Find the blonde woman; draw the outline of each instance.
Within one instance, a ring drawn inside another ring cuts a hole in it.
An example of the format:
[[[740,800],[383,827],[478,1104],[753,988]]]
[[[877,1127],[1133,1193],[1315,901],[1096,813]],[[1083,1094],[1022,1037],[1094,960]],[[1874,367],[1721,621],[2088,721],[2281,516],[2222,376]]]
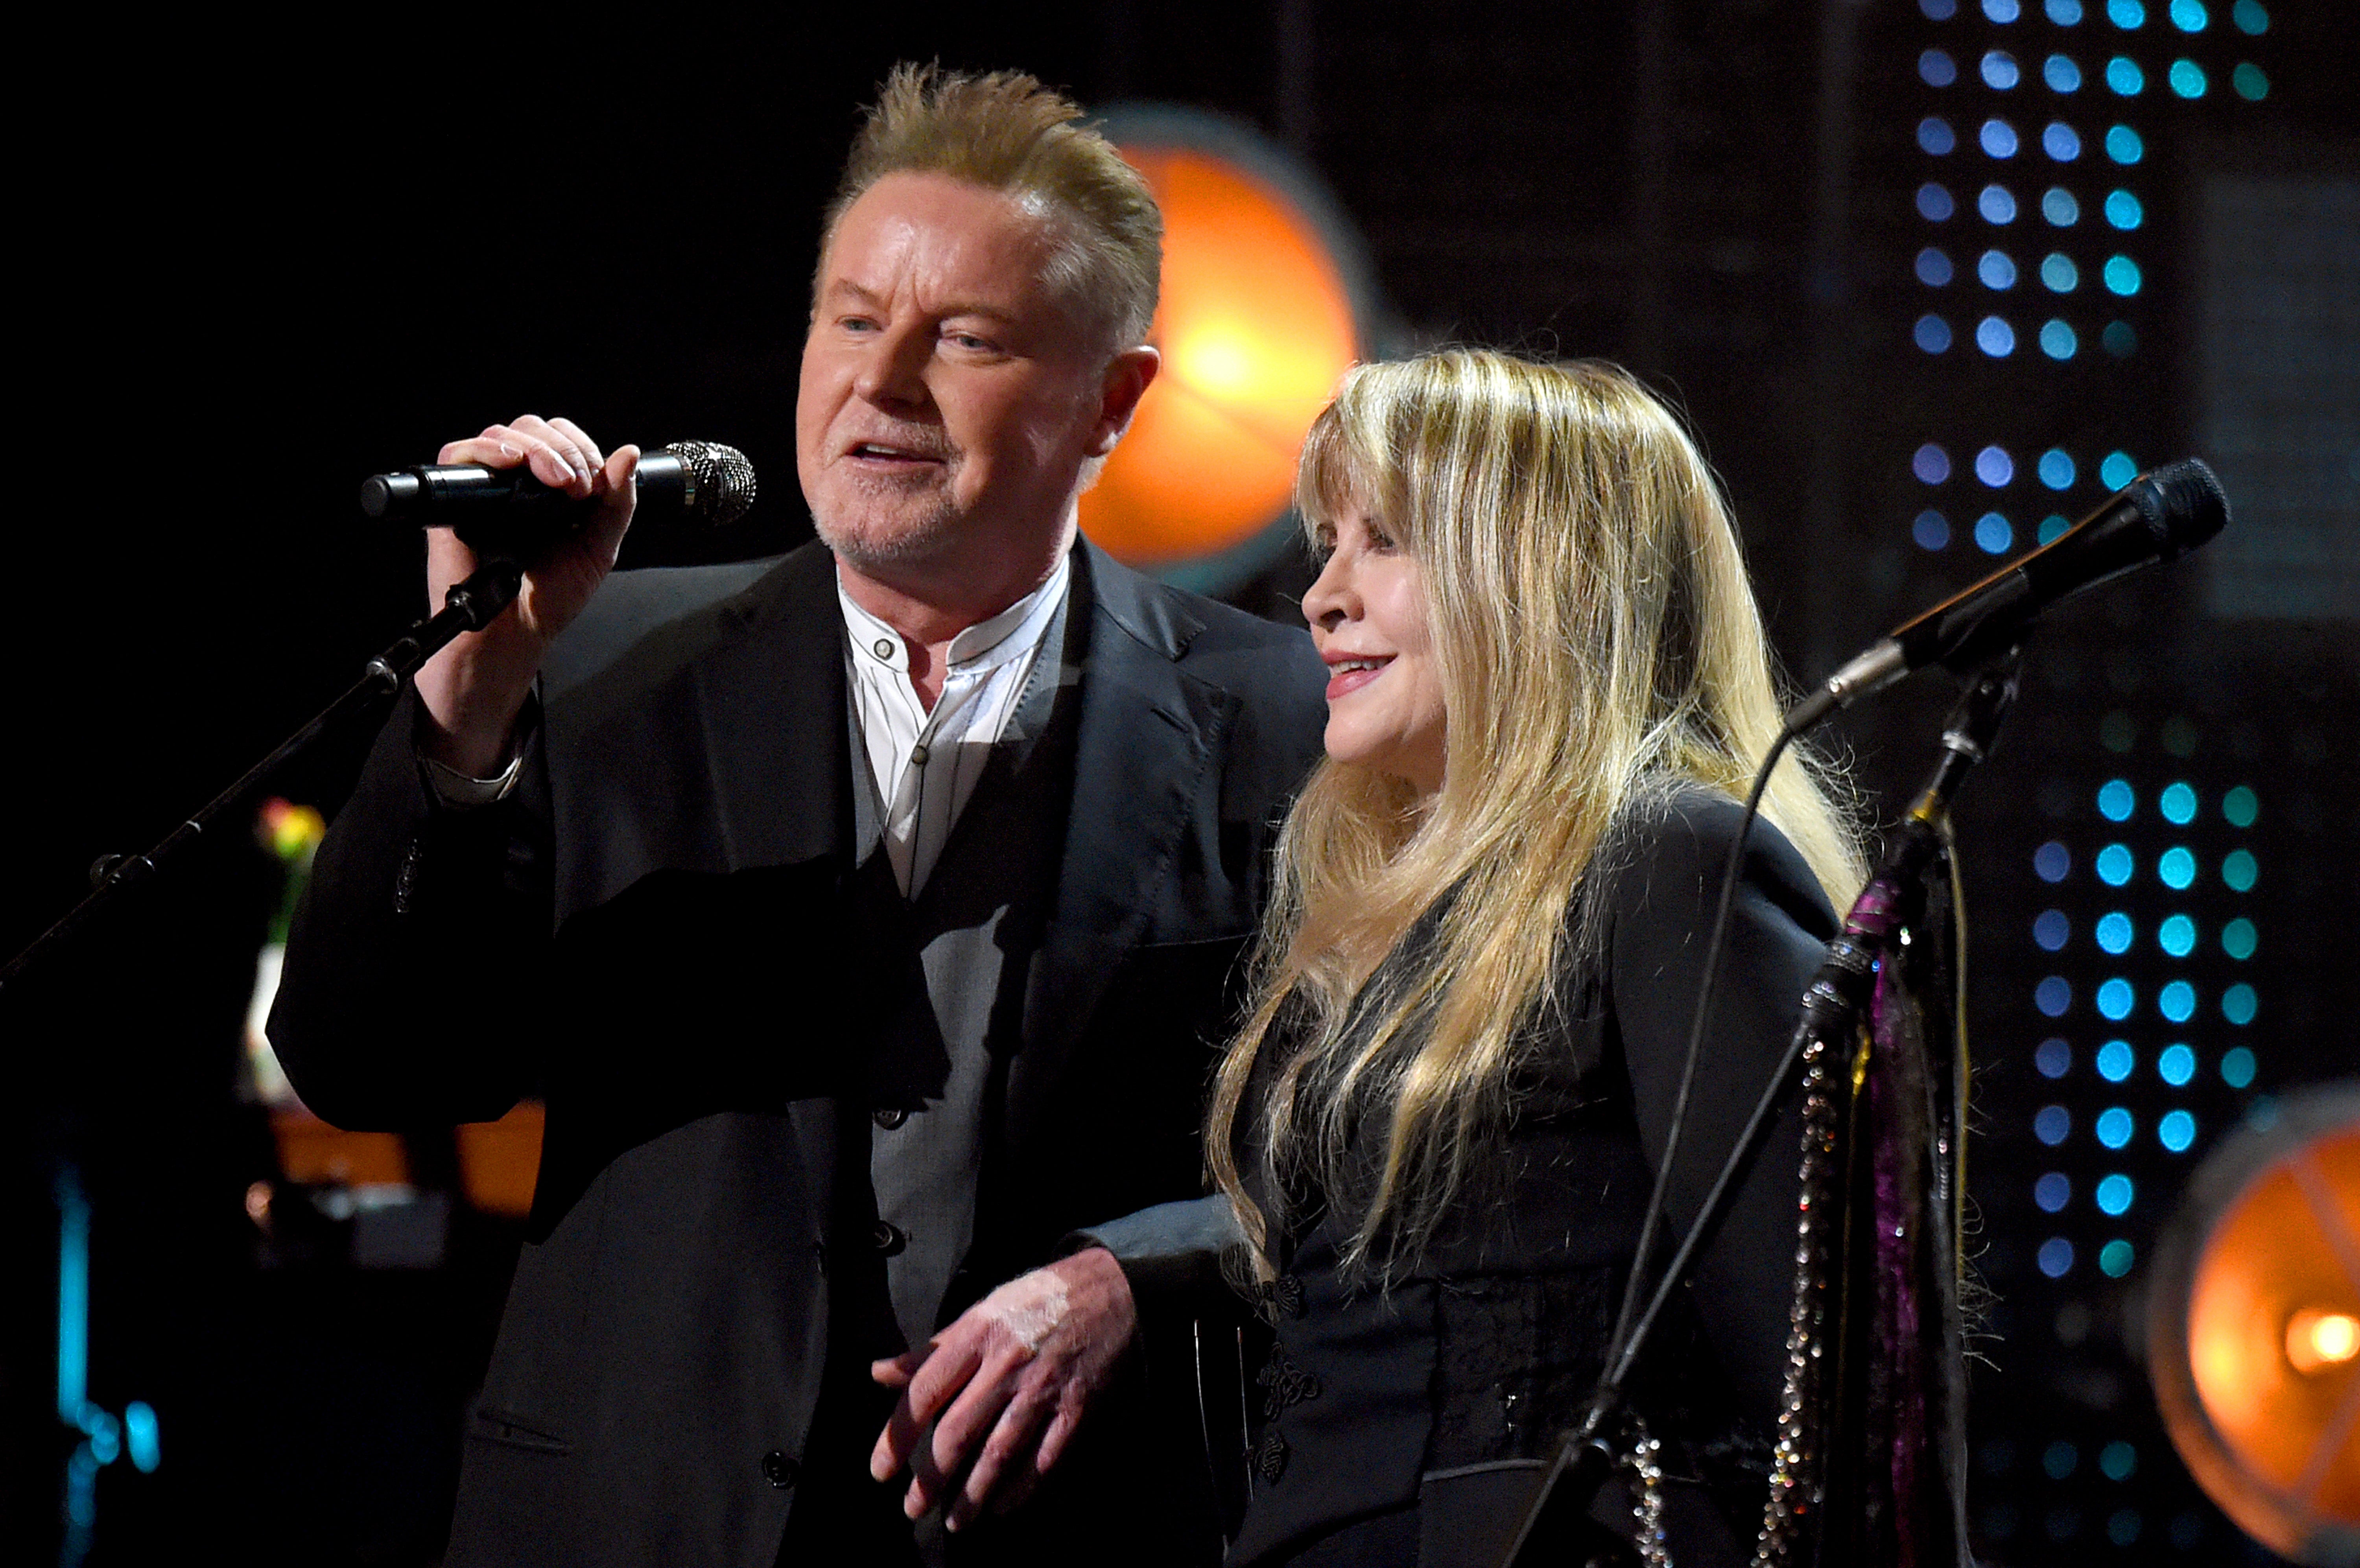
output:
[[[1767,652],[1730,518],[1710,474],[1677,419],[1621,371],[1458,349],[1355,371],[1307,437],[1296,496],[1325,563],[1303,606],[1329,671],[1327,754],[1285,822],[1252,1008],[1220,1069],[1206,1138],[1216,1195],[1130,1215],[1089,1234],[1121,1263],[1142,1323],[1204,1308],[1187,1298],[1226,1272],[1259,1302],[1276,1341],[1258,1388],[1251,1491],[1232,1564],[1496,1563],[1597,1377],[1677,1087],[1712,901],[1746,787],[1780,723]],[[1760,1510],[1791,1286],[1797,1122],[1789,1115],[1750,1172],[1633,1386],[1633,1402],[1664,1444],[1669,1544],[1681,1564],[1744,1562]],[[1684,1227],[1774,1067],[1835,915],[1863,875],[1852,835],[1804,760],[1783,763],[1751,838],[1669,1212]],[[1631,1534],[1630,1508],[1601,1508],[1609,1527]]]

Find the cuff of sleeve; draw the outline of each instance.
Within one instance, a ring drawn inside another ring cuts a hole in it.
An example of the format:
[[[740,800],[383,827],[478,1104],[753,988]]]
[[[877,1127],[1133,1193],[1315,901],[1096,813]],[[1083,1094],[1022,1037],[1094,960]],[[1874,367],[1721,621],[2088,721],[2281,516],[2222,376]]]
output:
[[[1228,1198],[1218,1196],[1165,1204],[1067,1235],[1059,1250],[1065,1255],[1095,1247],[1108,1247],[1123,1271],[1142,1313],[1153,1304],[1194,1301],[1233,1294],[1222,1275],[1221,1259],[1226,1249],[1242,1245],[1243,1237]]]
[[[514,789],[520,776],[523,758],[521,748],[500,773],[489,779],[473,778],[430,758],[420,758],[422,774],[431,794],[445,808],[464,810],[488,805],[505,799]]]

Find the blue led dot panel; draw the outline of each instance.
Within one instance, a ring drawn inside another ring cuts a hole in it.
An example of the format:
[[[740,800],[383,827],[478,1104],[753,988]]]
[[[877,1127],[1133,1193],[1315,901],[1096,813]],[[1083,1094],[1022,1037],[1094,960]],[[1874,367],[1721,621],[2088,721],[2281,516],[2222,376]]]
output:
[[[2181,1042],[2168,1046],[2157,1056],[2158,1075],[2167,1083],[2175,1087],[2185,1086],[2193,1079],[2196,1068],[2195,1053],[2188,1044]]]
[[[2158,1139],[2168,1151],[2175,1154],[2185,1153],[2194,1143],[2198,1126],[2192,1114],[2183,1109],[2174,1109],[2160,1117],[2158,1124]]]

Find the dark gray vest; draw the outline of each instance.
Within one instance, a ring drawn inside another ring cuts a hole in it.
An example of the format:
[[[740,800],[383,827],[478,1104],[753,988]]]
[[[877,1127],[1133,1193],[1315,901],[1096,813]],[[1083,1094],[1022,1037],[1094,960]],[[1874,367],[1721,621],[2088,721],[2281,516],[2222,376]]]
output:
[[[994,1147],[1002,1127],[1008,1062],[1020,1046],[1023,998],[1054,892],[1072,789],[1079,657],[1066,632],[1088,621],[1069,593],[997,746],[917,898],[902,898],[880,837],[880,808],[856,724],[852,746],[858,918],[902,974],[894,1011],[869,1066],[870,1175],[891,1303],[904,1345],[917,1346],[976,1294],[953,1283],[971,1254],[991,1250],[978,1226],[987,1223]]]

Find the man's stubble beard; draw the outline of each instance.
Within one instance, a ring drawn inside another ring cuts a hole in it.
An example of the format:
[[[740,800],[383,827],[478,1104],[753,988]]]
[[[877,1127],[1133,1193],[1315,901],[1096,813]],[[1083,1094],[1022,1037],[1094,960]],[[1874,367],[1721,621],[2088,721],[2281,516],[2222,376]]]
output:
[[[912,522],[897,517],[886,528],[864,528],[857,522],[848,527],[836,517],[823,517],[816,508],[812,514],[815,530],[823,543],[837,557],[862,572],[924,563],[948,555],[958,534],[960,518],[956,506],[943,497],[923,510]],[[844,509],[858,516],[865,511],[873,517],[874,499],[864,497]]]

